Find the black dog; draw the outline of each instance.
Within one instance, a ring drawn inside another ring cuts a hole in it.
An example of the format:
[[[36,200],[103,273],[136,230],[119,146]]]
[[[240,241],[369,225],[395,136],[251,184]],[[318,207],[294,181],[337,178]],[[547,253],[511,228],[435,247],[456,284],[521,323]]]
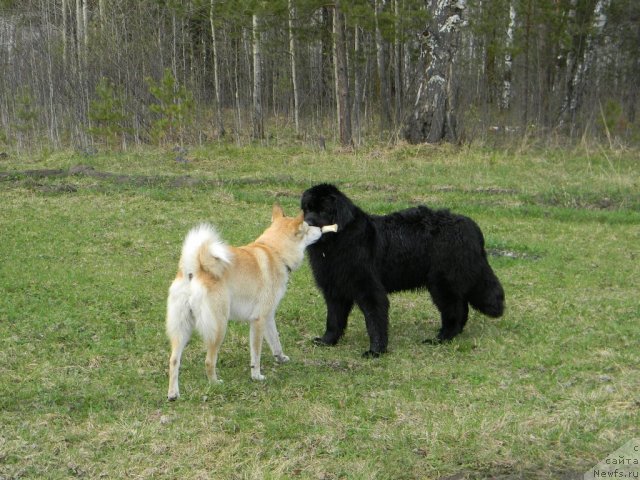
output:
[[[469,305],[492,318],[501,316],[504,309],[504,291],[487,260],[482,232],[476,223],[468,217],[453,214],[446,210],[434,210],[421,206],[382,216],[366,214],[333,185],[321,184],[304,191],[301,201],[305,221],[312,226],[338,225],[337,233],[325,233],[318,242],[308,247],[310,262],[316,282],[323,294],[327,305],[326,333],[314,341],[321,344],[335,345],[344,332],[349,314],[355,302],[363,312],[371,346],[364,356],[377,356],[386,351],[388,339],[388,293],[408,289],[427,288],[440,313],[442,325],[435,341],[448,341],[461,332],[467,322]]]

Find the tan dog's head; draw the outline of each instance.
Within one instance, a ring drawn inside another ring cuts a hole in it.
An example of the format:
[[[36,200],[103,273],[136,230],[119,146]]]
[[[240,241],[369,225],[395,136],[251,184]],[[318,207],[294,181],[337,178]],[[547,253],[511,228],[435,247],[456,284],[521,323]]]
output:
[[[297,217],[287,217],[282,209],[278,204],[274,204],[272,210],[272,215],[271,224],[265,231],[258,240],[267,244],[278,251],[287,264],[292,270],[298,268],[302,262],[305,248],[319,240],[322,234],[320,227],[309,226],[304,220],[302,211]]]
[[[301,242],[305,247],[317,241],[322,236],[321,228],[309,226],[304,220],[304,215],[302,211],[297,217],[287,217],[280,205],[274,204],[272,208],[272,223],[268,230],[273,229],[280,232],[296,242]]]

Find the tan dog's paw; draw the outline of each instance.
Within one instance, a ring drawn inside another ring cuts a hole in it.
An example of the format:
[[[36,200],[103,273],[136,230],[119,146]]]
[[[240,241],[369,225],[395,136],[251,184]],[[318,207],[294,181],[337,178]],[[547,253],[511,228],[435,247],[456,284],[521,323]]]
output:
[[[290,361],[290,359],[287,355],[281,354],[279,355],[275,355],[276,362],[282,364],[282,363],[286,363]]]
[[[252,373],[251,376],[252,379],[258,381],[262,381],[266,380],[266,377],[260,373]]]

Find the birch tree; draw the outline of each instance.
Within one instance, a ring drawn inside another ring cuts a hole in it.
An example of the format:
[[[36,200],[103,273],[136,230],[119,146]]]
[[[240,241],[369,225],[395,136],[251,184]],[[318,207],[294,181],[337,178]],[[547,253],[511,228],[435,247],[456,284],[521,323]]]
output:
[[[509,21],[506,35],[506,39],[504,63],[503,84],[501,103],[501,108],[504,110],[508,110],[511,104],[512,86],[512,69],[513,61],[512,52],[514,40],[514,33],[516,17],[516,12],[513,4],[513,0],[509,1]]]
[[[262,104],[262,79],[261,56],[261,46],[258,15],[254,13],[252,17],[253,33],[253,113],[252,117],[253,139],[264,139],[264,130]]]
[[[573,128],[576,122],[576,116],[580,107],[588,76],[588,72],[592,69],[595,56],[595,46],[607,22],[606,10],[609,5],[609,0],[596,0],[593,10],[586,12],[585,22],[590,28],[577,34],[574,38],[574,47],[571,53],[569,74],[565,97],[561,110],[560,123],[561,127],[568,124]],[[578,6],[576,0],[572,0],[571,16],[579,16]]]
[[[454,75],[454,65],[457,53],[460,27],[464,25],[462,14],[465,7],[465,0],[427,0],[432,13],[432,19],[423,35],[426,39],[429,60],[419,87],[412,115],[408,119],[404,137],[411,143],[419,143],[423,142],[434,143],[442,140],[453,141],[457,139],[457,125],[455,99],[456,79]]]
[[[342,146],[352,146],[352,137],[350,107],[348,78],[344,23],[343,14],[340,8],[340,2],[336,0],[333,21],[333,45],[335,68],[336,101],[337,103],[337,117],[340,142]]]
[[[384,0],[375,0],[375,28],[376,56],[379,82],[380,86],[380,122],[381,132],[387,130],[391,122],[390,92],[386,64],[386,50],[380,26],[380,17],[384,4]]]
[[[76,0],[75,4],[76,10],[76,49],[78,57],[78,72],[84,72],[86,65],[86,52],[84,47],[87,45],[85,26],[83,14],[85,0]]]
[[[89,25],[89,9],[88,0],[82,0],[82,22],[83,26],[82,30],[83,40],[83,52],[84,56],[85,68],[88,62],[89,40],[89,33],[88,29]]]
[[[394,36],[394,76],[395,98],[395,119],[396,123],[399,122],[402,116],[402,90],[403,92],[401,77],[402,77],[401,42],[401,38],[402,34],[401,29],[401,18],[400,13],[399,0],[394,0],[395,29]]]
[[[105,30],[106,20],[106,13],[105,0],[99,0],[98,2],[99,18],[99,22],[101,31]]]
[[[225,135],[225,131],[221,106],[221,86],[219,77],[218,56],[217,40],[215,20],[215,0],[211,0],[209,16],[212,41],[212,56],[214,80],[215,97],[216,127],[218,136],[221,137]]]
[[[67,64],[68,53],[67,55],[67,28],[68,30],[67,22],[68,24],[67,15],[68,15],[67,8],[67,0],[62,0],[61,8],[62,20],[62,27],[61,31],[62,39],[62,59],[63,69]]]
[[[363,88],[362,87],[362,77],[360,65],[361,61],[361,50],[360,41],[361,34],[359,25],[356,23],[354,30],[354,52],[353,56],[354,70],[354,99],[352,113],[353,111],[353,129],[356,139],[356,145],[360,145],[361,139],[361,123],[360,114],[362,99]]]
[[[296,61],[296,43],[294,33],[295,9],[293,4],[293,0],[288,0],[289,23],[288,21],[289,29],[289,51],[291,66],[291,71],[293,94],[293,103],[295,130],[297,136],[300,132],[299,113],[299,92]]]

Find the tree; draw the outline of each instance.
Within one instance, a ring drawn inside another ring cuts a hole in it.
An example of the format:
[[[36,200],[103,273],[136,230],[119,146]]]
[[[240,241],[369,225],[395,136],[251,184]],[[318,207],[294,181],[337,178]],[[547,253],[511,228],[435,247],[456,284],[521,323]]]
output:
[[[390,107],[391,96],[387,72],[387,53],[386,44],[383,40],[380,23],[380,18],[384,5],[384,0],[375,0],[375,29],[376,57],[380,89],[380,124],[382,132],[388,129],[391,123],[391,105]]]
[[[260,33],[258,29],[259,25],[257,13],[252,15],[253,35],[253,114],[252,118],[253,134],[253,139],[264,139],[264,130],[262,106],[262,79],[261,48]]]
[[[156,113],[157,117],[153,123],[151,133],[154,140],[161,143],[178,142],[182,144],[192,119],[194,103],[191,93],[183,86],[178,86],[171,68],[165,68],[163,76],[159,83],[150,78],[147,79],[150,93],[155,97],[157,103],[152,104],[149,108],[152,112]]]
[[[293,0],[288,0],[289,20],[289,50],[291,66],[291,74],[293,93],[293,98],[294,120],[296,134],[298,135],[300,131],[299,114],[300,105],[299,104],[299,90],[297,72],[296,53],[297,51],[294,33],[295,9],[293,4]]]
[[[210,5],[210,10],[209,15],[211,31],[212,56],[214,79],[216,124],[218,137],[221,137],[225,135],[225,131],[221,106],[221,88],[219,70],[219,62],[215,20],[215,0],[211,0]]]
[[[504,57],[503,89],[501,99],[501,107],[503,110],[507,110],[511,107],[512,84],[512,68],[513,62],[512,53],[516,15],[515,9],[513,4],[513,0],[509,1],[509,21],[506,36],[506,51]]]
[[[22,87],[16,98],[16,106],[15,119],[13,126],[17,133],[18,147],[21,148],[30,147],[31,139],[35,136],[37,129],[37,122],[39,115],[38,109],[31,93],[27,87]]]
[[[352,136],[348,76],[345,39],[345,31],[343,14],[340,9],[340,2],[336,0],[335,5],[333,24],[334,41],[335,83],[336,87],[337,115],[339,134],[339,139],[342,146],[352,146]]]
[[[127,117],[124,112],[125,104],[125,99],[121,89],[116,89],[108,79],[103,77],[100,81],[96,88],[96,93],[97,99],[90,102],[89,109],[89,118],[93,124],[89,129],[89,133],[103,142],[107,148],[118,148],[118,145],[124,145],[125,139],[125,135],[129,130],[126,125]]]
[[[464,25],[462,14],[465,7],[464,0],[428,0],[430,4],[432,15],[432,20],[423,34],[426,40],[429,54],[429,61],[419,87],[413,113],[408,120],[405,132],[405,138],[411,143],[419,143],[423,142],[434,143],[442,140],[453,141],[457,139],[456,123],[455,94],[456,89],[454,67],[459,40],[460,27]]]
[[[578,5],[576,0],[571,1],[572,8],[571,13],[575,17],[581,18],[577,26],[579,30],[573,35],[573,47],[571,51],[570,62],[565,98],[561,110],[560,125],[568,124],[575,125],[576,118],[586,86],[588,78],[588,72],[592,69],[595,55],[595,46],[607,22],[606,10],[609,5],[609,0],[597,0],[593,6],[587,5]]]

